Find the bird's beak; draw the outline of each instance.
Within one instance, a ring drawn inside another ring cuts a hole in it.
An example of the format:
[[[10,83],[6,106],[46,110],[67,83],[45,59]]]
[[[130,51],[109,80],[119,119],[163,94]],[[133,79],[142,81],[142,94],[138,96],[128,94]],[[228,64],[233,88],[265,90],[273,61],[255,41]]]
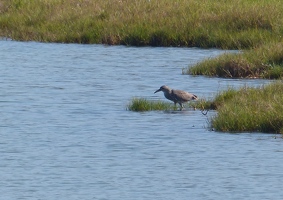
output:
[[[155,93],[156,93],[161,91],[161,89],[159,89],[154,92]]]

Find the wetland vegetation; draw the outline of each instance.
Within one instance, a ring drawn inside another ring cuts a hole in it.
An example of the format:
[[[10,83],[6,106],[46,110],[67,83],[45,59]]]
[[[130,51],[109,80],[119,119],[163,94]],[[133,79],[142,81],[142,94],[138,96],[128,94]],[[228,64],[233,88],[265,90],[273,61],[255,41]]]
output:
[[[189,67],[182,74],[188,74],[232,78],[258,78],[281,79],[283,75],[283,11],[282,2],[275,0],[255,0],[251,1],[243,0],[225,1],[201,0],[98,0],[0,0],[0,36],[10,38],[14,40],[69,43],[90,43],[116,45],[192,47],[229,49],[240,50],[240,53],[231,53],[208,59]],[[239,90],[229,89],[218,94],[213,101],[202,100],[195,104],[203,108],[217,109],[218,114],[211,119],[211,125],[215,130],[224,131],[242,131],[283,132],[283,94],[283,87],[281,81],[273,84],[259,88],[243,88]],[[171,103],[155,102],[149,102],[145,99],[133,99],[128,109],[133,111],[144,110],[158,110],[171,109]]]
[[[279,42],[277,43],[273,42],[273,43],[266,44],[256,48],[238,53],[234,53],[224,54],[216,58],[208,59],[198,63],[192,67],[187,69],[188,70],[183,70],[183,74],[201,75],[221,77],[230,78],[254,78],[277,79],[281,79],[283,75],[283,43]]]
[[[211,119],[211,125],[214,129],[218,131],[241,132],[260,132],[283,133],[283,86],[281,82],[277,82],[269,85],[258,88],[254,88],[244,87],[239,90],[229,91],[229,98],[225,100],[222,105],[216,108],[218,112],[216,116]],[[224,91],[221,95],[227,95],[227,92]]]
[[[133,98],[129,104],[127,105],[127,109],[131,111],[140,112],[148,111],[159,110],[172,110],[176,109],[173,104],[169,103],[170,102],[158,101],[148,100],[145,98]]]
[[[1,35],[18,40],[32,40],[46,42],[102,43],[108,44],[112,44],[164,46],[185,46],[209,48],[236,49],[245,49],[255,47],[273,41],[277,41],[281,40],[283,28],[283,8],[280,1],[272,0],[268,1],[264,0],[247,1],[243,0],[228,1],[224,0],[215,1],[211,0],[160,0],[67,0],[0,0],[0,31]]]

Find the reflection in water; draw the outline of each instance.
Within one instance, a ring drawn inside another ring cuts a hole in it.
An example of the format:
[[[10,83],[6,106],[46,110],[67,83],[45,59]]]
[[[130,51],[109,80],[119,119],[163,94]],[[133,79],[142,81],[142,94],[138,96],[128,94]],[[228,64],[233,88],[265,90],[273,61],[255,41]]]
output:
[[[0,101],[1,114],[0,119],[1,149],[0,180],[0,190],[2,199],[159,199],[257,199],[281,199],[283,193],[280,187],[283,176],[281,160],[282,139],[266,134],[229,134],[210,131],[208,122],[215,112],[204,115],[198,110],[164,111],[139,113],[127,111],[126,106],[132,97],[142,97],[150,99],[164,99],[153,94],[157,87],[164,84],[194,93],[201,98],[212,98],[217,92],[230,86],[239,87],[245,85],[258,86],[269,82],[261,80],[226,79],[181,75],[182,68],[206,58],[216,56],[223,52],[215,49],[205,50],[194,48],[156,48],[144,47],[140,48],[117,46],[63,44],[47,44],[31,42],[0,41],[1,90]]]

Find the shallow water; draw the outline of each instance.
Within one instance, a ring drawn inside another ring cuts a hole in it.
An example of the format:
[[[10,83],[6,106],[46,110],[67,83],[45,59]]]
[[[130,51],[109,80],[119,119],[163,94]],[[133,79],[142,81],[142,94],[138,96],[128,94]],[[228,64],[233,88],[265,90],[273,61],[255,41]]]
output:
[[[230,86],[239,87],[244,85],[259,86],[269,82],[262,80],[221,79],[181,75],[182,69],[205,58],[216,56],[224,52],[216,49],[204,50],[193,48],[160,48],[65,44],[49,44],[30,42],[0,41],[0,66],[1,70],[0,89],[0,138],[0,199],[64,199],[68,200],[85,199],[130,199],[158,199],[162,200],[211,199],[282,199],[281,183],[283,178],[282,167],[282,137],[274,134],[246,133],[238,134],[220,133],[209,130],[209,118],[216,113],[209,112],[207,116],[202,115],[200,111],[189,110],[173,112],[150,112],[138,113],[127,111],[126,107],[132,97],[144,97],[150,99],[165,99],[161,93],[153,94],[162,84],[194,93],[201,98],[213,97],[217,92]]]

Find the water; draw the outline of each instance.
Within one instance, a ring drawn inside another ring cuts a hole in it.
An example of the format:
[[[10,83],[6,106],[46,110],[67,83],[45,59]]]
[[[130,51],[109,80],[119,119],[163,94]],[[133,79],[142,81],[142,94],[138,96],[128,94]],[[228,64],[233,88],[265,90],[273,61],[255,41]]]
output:
[[[166,84],[175,88],[187,90],[201,97],[211,98],[219,91],[230,86],[237,87],[245,85],[257,86],[269,82],[262,80],[249,80],[196,77],[181,75],[182,69],[205,58],[216,56],[224,52],[216,49],[204,50],[193,48],[159,48],[65,44],[46,44],[30,42],[0,41],[0,67],[1,71],[0,88],[0,199],[11,200],[19,199],[38,200],[60,199],[73,200],[82,199],[113,200],[134,200],[153,199],[157,200],[214,199],[281,199],[283,195],[281,185],[283,174],[282,138],[276,134],[249,133],[235,134],[212,132],[209,128],[208,119],[216,113],[210,112],[206,117],[198,111],[187,110],[179,112],[152,112],[138,113],[127,111],[126,107],[132,97],[144,97],[150,99],[165,99],[161,93],[153,94],[161,85]]]

